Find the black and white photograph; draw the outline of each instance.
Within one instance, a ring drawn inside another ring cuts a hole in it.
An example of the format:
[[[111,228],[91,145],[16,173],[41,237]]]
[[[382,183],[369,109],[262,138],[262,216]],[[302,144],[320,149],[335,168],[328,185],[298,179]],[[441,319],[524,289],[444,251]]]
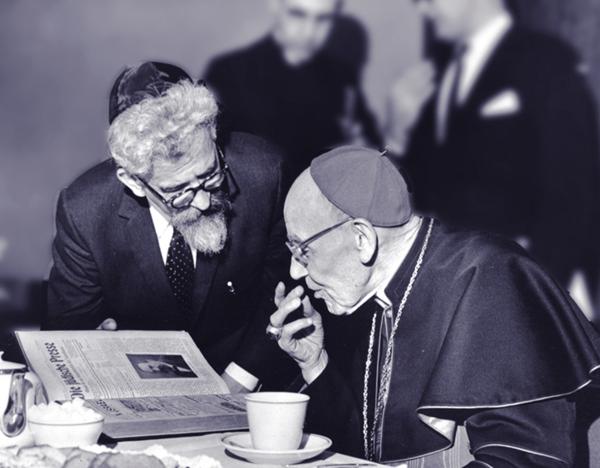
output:
[[[0,0],[0,441],[0,466],[53,466],[180,466],[238,468],[255,466],[445,468],[595,468],[600,461],[600,0],[145,0]],[[245,409],[235,419],[203,407],[226,395]],[[157,421],[140,420],[113,399],[126,398],[129,406],[160,405]]]
[[[185,360],[183,356],[179,355],[149,354],[126,354],[129,361],[141,379],[154,379],[177,378],[197,378],[197,376],[193,371]]]

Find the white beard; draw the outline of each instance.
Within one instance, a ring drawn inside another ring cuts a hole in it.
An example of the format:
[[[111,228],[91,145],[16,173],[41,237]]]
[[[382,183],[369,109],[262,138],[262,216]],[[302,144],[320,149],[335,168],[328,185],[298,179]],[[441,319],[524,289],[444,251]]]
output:
[[[192,222],[186,223],[185,222],[178,225],[174,223],[174,226],[179,230],[190,247],[205,255],[212,256],[220,253],[225,246],[228,234],[227,219],[224,212],[218,212],[207,215],[202,215]]]
[[[211,256],[219,254],[225,247],[228,237],[228,216],[232,208],[230,202],[223,193],[211,194],[211,201],[209,209],[202,212],[194,207],[190,207],[179,212],[175,213],[171,216],[171,223],[182,235],[189,246],[204,255]]]

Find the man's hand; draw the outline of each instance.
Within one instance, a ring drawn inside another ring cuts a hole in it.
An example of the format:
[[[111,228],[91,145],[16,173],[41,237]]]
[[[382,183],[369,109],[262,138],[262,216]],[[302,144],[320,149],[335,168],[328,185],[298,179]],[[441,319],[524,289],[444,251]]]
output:
[[[408,136],[420,115],[423,105],[433,93],[435,89],[434,77],[435,73],[433,65],[429,62],[420,62],[407,70],[394,84],[390,92],[387,107],[386,138],[390,144],[405,148]]]
[[[323,361],[324,349],[324,334],[321,317],[313,308],[308,297],[304,295],[304,289],[300,285],[286,295],[284,284],[280,282],[276,287],[274,300],[277,310],[270,316],[270,325],[281,329],[281,335],[278,341],[279,346],[295,360],[304,374],[321,365]],[[284,325],[287,315],[302,307],[304,318],[295,321]]]
[[[106,330],[113,331],[117,330],[117,323],[115,319],[109,318],[103,321],[97,328],[97,330]]]

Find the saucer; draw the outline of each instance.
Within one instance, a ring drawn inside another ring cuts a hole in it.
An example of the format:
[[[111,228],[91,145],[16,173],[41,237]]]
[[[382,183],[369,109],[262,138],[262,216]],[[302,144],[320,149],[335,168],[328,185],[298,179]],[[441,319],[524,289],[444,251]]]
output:
[[[229,451],[235,455],[257,464],[277,464],[282,465],[298,463],[317,456],[331,446],[332,442],[329,438],[315,434],[304,434],[299,449],[280,451],[261,450],[253,448],[249,432],[228,435],[222,438],[221,442],[225,447]]]

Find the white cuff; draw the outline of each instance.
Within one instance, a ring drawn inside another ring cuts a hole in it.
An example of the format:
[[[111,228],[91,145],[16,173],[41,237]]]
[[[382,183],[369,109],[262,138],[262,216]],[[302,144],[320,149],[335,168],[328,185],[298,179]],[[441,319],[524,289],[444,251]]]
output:
[[[328,363],[328,357],[327,353],[325,349],[323,349],[316,364],[310,368],[304,369],[302,371],[302,375],[306,383],[309,385],[317,379],[325,369]]]
[[[259,380],[253,375],[235,363],[236,362],[231,362],[225,370],[225,373],[229,375],[233,379],[250,391],[254,390],[258,384]]]

